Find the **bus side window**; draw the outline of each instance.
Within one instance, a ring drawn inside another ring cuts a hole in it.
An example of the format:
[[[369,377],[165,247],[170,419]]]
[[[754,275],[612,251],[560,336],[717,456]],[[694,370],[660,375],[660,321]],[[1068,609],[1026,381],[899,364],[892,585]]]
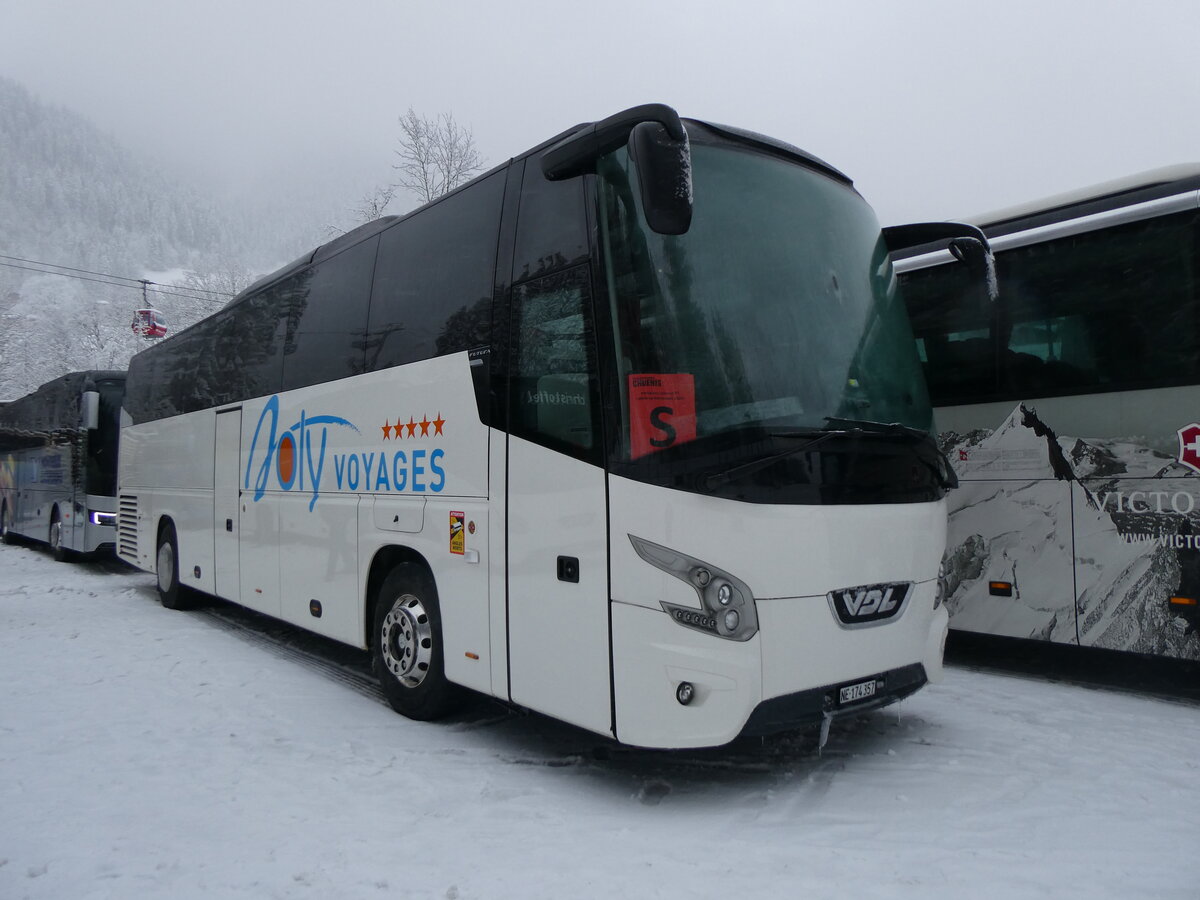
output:
[[[580,263],[588,257],[589,250],[582,178],[576,178],[553,182],[545,179],[536,160],[526,165],[522,184],[520,210],[517,226],[513,267],[514,280],[521,281]]]
[[[379,239],[376,235],[294,276],[287,293],[285,318],[288,323],[283,362],[282,387],[287,390],[361,374],[364,370],[364,344],[371,280]]]
[[[904,278],[902,289],[908,304],[919,353],[925,372],[931,400],[935,406],[990,399],[996,389],[996,360],[993,336],[994,310],[974,299],[976,292],[964,266],[944,265],[914,272]]]
[[[371,295],[366,342],[366,368],[368,372],[471,349],[490,343],[492,296],[505,174],[502,170],[422,208],[382,232]]]
[[[589,461],[599,461],[600,448],[596,436],[597,401],[595,377],[595,343],[590,312],[589,270],[587,264],[520,284],[513,289],[512,358],[513,376],[510,383],[510,432]]]

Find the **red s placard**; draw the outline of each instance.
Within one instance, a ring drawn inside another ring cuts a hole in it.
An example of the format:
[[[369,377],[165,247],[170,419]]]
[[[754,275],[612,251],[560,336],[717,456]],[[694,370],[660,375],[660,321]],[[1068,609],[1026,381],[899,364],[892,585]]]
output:
[[[631,437],[631,458],[635,459],[696,439],[695,387],[693,375],[685,373],[667,374],[644,373],[628,375],[629,414]]]

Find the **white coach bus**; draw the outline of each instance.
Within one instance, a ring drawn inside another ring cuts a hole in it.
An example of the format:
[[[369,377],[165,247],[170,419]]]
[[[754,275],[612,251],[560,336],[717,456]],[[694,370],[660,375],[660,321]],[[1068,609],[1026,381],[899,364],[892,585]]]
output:
[[[1159,170],[969,220],[989,236],[998,275],[999,300],[988,303],[944,251],[918,247],[896,263],[927,377],[940,438],[962,484],[950,499],[947,586],[952,629],[1200,660],[1200,362],[1200,165]]]
[[[0,537],[7,543],[19,536],[48,544],[57,560],[69,560],[77,554],[112,553],[115,544],[116,520],[117,447],[125,379],[125,372],[93,370],[69,373],[47,382],[30,394],[0,406]]]
[[[929,433],[931,413],[912,336],[876,217],[845,176],[808,154],[759,134],[680,118],[668,107],[649,104],[571,130],[403,217],[380,219],[332,241],[247,289],[219,313],[133,358],[121,445],[119,554],[156,575],[164,606],[180,607],[191,590],[215,595],[371,652],[388,700],[414,719],[441,716],[464,686],[640,747],[697,747],[820,721],[901,699],[940,674],[947,618],[938,591],[950,470]]]

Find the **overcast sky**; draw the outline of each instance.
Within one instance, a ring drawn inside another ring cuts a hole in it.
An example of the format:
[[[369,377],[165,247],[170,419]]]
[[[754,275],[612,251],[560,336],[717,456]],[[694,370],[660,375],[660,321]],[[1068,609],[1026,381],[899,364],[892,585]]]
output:
[[[1058,2],[1054,0],[793,2],[586,2],[382,2],[290,0],[0,0],[0,74],[20,82],[42,99],[78,110],[128,144],[163,159],[240,183],[285,179],[289,190],[322,183],[370,186],[388,180],[399,115],[409,107],[428,115],[449,111],[470,128],[489,165],[500,162],[571,125],[651,100],[668,103],[684,115],[738,125],[782,138],[824,158],[850,175],[886,223],[972,214],[1168,164],[1200,161],[1200,1]]]

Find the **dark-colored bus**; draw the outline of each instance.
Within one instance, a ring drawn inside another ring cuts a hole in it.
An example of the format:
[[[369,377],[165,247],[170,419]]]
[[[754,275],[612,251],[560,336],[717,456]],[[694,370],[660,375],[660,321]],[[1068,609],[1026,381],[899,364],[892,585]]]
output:
[[[45,383],[34,392],[0,407],[0,531],[6,543],[19,536],[50,544],[56,558],[63,560],[74,554],[111,552],[115,549],[116,519],[116,484],[120,417],[125,385],[124,371],[84,371],[67,374]]]

